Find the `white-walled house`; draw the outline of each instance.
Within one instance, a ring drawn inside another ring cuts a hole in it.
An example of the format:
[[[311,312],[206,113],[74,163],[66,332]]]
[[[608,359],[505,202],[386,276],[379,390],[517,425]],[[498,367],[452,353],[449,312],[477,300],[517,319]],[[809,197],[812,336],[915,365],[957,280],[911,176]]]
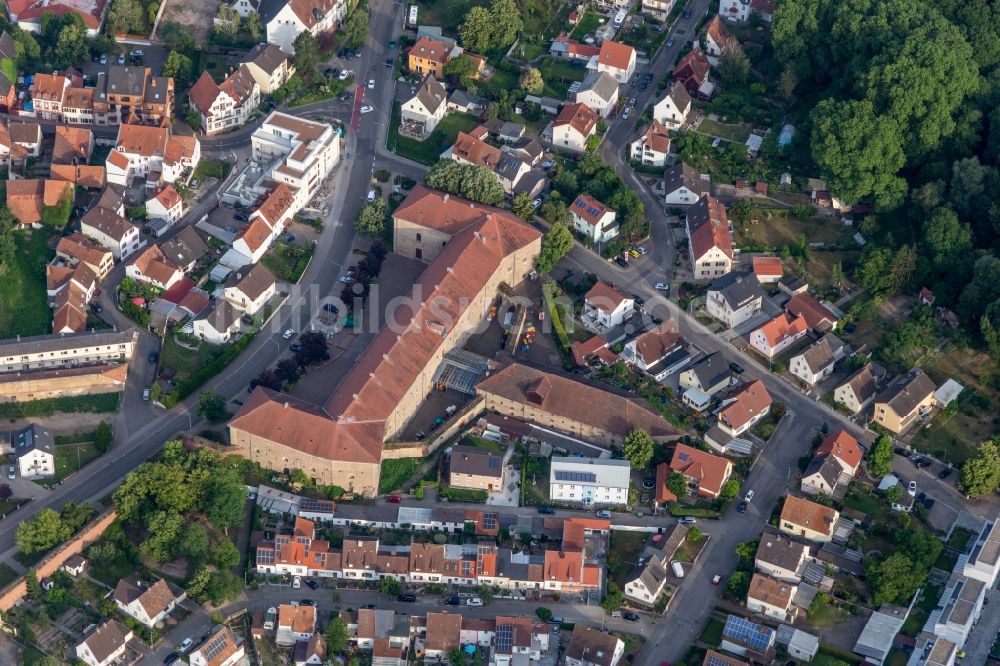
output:
[[[597,56],[597,71],[609,75],[620,83],[627,83],[634,73],[636,66],[636,52],[632,46],[606,39],[601,45],[600,51]]]
[[[89,666],[109,666],[116,663],[125,656],[128,642],[134,638],[133,632],[116,620],[112,619],[104,622],[80,643],[75,648],[76,657]]]
[[[767,358],[771,360],[804,336],[809,330],[802,316],[794,318],[782,313],[752,332],[749,340],[750,346]]]
[[[643,133],[630,142],[630,159],[646,166],[664,166],[670,150],[671,140],[669,133],[666,127],[654,119]]]
[[[719,0],[719,6],[718,15],[730,21],[742,23],[746,23],[752,14],[758,14],[765,23],[771,23],[774,6],[774,0]]]
[[[634,315],[634,299],[615,288],[599,280],[586,294],[584,300],[584,321],[593,325],[600,329],[609,329],[620,325]]]
[[[748,610],[762,614],[782,622],[788,621],[795,614],[792,602],[798,587],[791,583],[771,578],[756,572],[752,577],[747,597],[746,606]]]
[[[260,263],[231,273],[224,286],[224,296],[227,301],[239,310],[250,315],[256,314],[276,294],[276,281],[274,275]]]
[[[706,297],[706,308],[709,314],[723,323],[729,328],[733,328],[751,319],[761,312],[763,295],[757,278],[751,272],[731,272],[713,281],[709,287]]]
[[[813,386],[830,375],[833,371],[836,362],[844,356],[844,343],[831,334],[828,334],[801,353],[791,358],[789,365],[790,372],[807,384]]]
[[[202,130],[209,136],[244,125],[260,105],[260,88],[255,78],[246,64],[241,64],[239,68],[228,76],[222,83],[216,84],[212,76],[206,70],[190,90],[188,98],[191,106],[200,116]]]
[[[80,219],[81,233],[85,236],[93,240],[111,252],[117,262],[127,258],[141,247],[140,233],[138,227],[120,215],[109,209],[95,206]]]
[[[240,319],[241,313],[229,302],[224,300],[215,304],[212,308],[208,310],[193,321],[193,334],[197,337],[213,344],[223,344],[229,342],[234,334],[240,330]]]
[[[146,283],[163,290],[167,290],[184,277],[184,271],[165,256],[158,245],[150,245],[133,260],[127,264],[125,272],[127,277],[138,282]]]
[[[668,321],[655,328],[647,331],[627,342],[620,357],[624,362],[632,364],[639,370],[648,374],[658,381],[679,371],[689,364],[693,355],[687,350],[687,342],[676,330],[674,325]]]
[[[690,208],[686,220],[688,242],[693,278],[697,280],[714,279],[731,271],[735,255],[725,205],[710,195],[705,195]]]
[[[681,82],[674,82],[664,97],[655,104],[653,110],[653,119],[659,122],[668,128],[677,131],[686,121],[691,109],[691,96]]]
[[[30,479],[51,477],[55,475],[55,449],[54,438],[51,432],[35,424],[30,424],[26,427],[11,432],[11,445],[15,456],[17,460],[18,472],[22,478]]]
[[[834,390],[834,399],[835,403],[842,405],[853,414],[857,414],[872,401],[877,393],[877,382],[872,365],[868,363],[853,374]]]
[[[245,63],[260,89],[261,94],[268,95],[274,92],[287,82],[296,71],[290,57],[275,44],[257,44],[247,54],[247,59]],[[236,0],[241,3],[249,0]]]
[[[146,201],[145,205],[147,216],[151,219],[162,219],[167,221],[171,225],[180,220],[184,213],[183,202],[182,198],[172,185],[167,185],[159,190],[150,198]]]
[[[570,207],[574,230],[585,236],[593,243],[605,242],[617,236],[619,228],[614,210],[586,194],[579,194]]]
[[[415,89],[412,96],[401,104],[401,129],[405,135],[422,140],[428,137],[447,113],[447,92],[445,88],[431,73]]]
[[[563,106],[551,127],[551,143],[556,146],[577,152],[586,152],[588,139],[596,134],[599,115],[594,110],[582,103],[574,103]]]
[[[175,607],[187,597],[184,591],[173,587],[162,578],[152,583],[135,578],[130,577],[119,580],[114,592],[113,598],[119,610],[133,618],[145,626],[151,627],[164,620]]]
[[[718,414],[718,427],[732,437],[737,437],[749,430],[769,414],[773,401],[762,381],[757,380],[741,386],[728,395],[722,402]]]
[[[591,71],[586,74],[579,89],[575,94],[575,101],[584,104],[596,112],[603,118],[607,118],[618,102],[619,98],[619,82],[608,73]]]
[[[589,505],[627,505],[630,479],[630,463],[625,460],[567,457],[555,456],[551,458],[550,477],[550,500],[561,502],[574,502]]]
[[[699,171],[683,162],[679,162],[666,170],[664,176],[665,204],[670,205],[692,205],[701,200],[704,195],[709,194],[710,182],[707,174],[703,174]]]
[[[346,0],[313,0],[309,2],[303,2],[299,0],[289,0],[285,3],[262,13],[262,21],[266,26],[267,41],[280,47],[284,52],[294,55],[294,41],[301,32],[308,31],[315,36],[337,28],[346,15],[348,6]]]

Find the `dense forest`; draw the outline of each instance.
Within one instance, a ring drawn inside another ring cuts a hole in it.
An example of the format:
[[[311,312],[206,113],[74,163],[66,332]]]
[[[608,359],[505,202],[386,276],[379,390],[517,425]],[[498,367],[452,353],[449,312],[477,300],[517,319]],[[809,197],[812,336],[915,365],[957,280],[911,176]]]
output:
[[[860,319],[873,316],[877,304],[894,294],[929,287],[938,299],[935,305],[954,309],[965,329],[996,358],[1000,358],[1000,202],[992,197],[1000,182],[1000,5],[986,0],[785,0],[776,6],[773,23],[773,46],[783,69],[782,80],[810,111],[805,141],[834,195],[848,203],[871,202],[876,211],[861,222],[860,230],[868,242],[854,276],[871,298],[855,304],[852,314]]]

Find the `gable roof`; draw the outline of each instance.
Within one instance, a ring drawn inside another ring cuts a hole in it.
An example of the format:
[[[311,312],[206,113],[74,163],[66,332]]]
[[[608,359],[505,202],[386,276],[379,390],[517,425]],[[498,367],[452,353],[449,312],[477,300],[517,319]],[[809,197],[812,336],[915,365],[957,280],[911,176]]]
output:
[[[63,125],[57,125],[55,129],[55,136],[52,157],[53,163],[66,164],[72,164],[76,159],[85,164],[90,157],[93,141],[93,135],[91,130]]]
[[[748,591],[748,599],[753,599],[778,608],[787,609],[791,602],[794,586],[786,582],[775,579],[760,573],[754,573]]]
[[[70,182],[47,179],[20,179],[6,181],[6,202],[9,210],[22,224],[32,224],[40,221],[45,207],[56,206],[73,193]]]
[[[780,257],[774,256],[758,256],[752,257],[752,263],[754,274],[759,278],[780,278],[783,274],[783,266]]]
[[[112,255],[110,251],[97,244],[78,232],[74,232],[68,236],[61,237],[56,247],[56,253],[62,255],[76,259],[93,267],[98,267],[108,262]]]
[[[29,122],[9,122],[8,127],[8,131],[12,141],[15,143],[32,145],[41,141],[41,131],[39,123]]]
[[[691,105],[691,97],[686,88],[681,81],[675,81],[671,86],[667,94],[676,108],[682,112]]]
[[[248,51],[246,59],[269,75],[275,71],[288,59],[288,55],[284,53],[281,48],[274,44],[268,43],[264,43],[256,45]]]
[[[278,614],[277,627],[288,627],[292,632],[299,633],[306,633],[314,631],[316,626],[316,607],[304,605],[280,604],[278,608]]]
[[[635,59],[635,52],[634,48],[628,45],[610,40],[606,40],[602,42],[598,56],[598,64],[623,70],[627,70],[629,66]]]
[[[687,223],[692,251],[695,260],[699,260],[715,247],[732,260],[734,253],[725,206],[721,202],[710,195],[704,195],[688,211]]]
[[[657,360],[662,358],[677,347],[686,343],[673,322],[666,321],[657,327],[647,331],[636,337],[634,341],[636,352],[643,359],[646,364],[651,364]]]
[[[283,5],[278,3],[277,8],[279,10],[285,6],[289,7],[302,24],[308,29],[310,29],[326,17],[326,15],[340,5],[340,0],[289,0]],[[271,15],[265,23],[269,22],[273,17]]]
[[[817,456],[831,456],[841,461],[849,468],[856,470],[862,461],[864,453],[859,444],[857,439],[844,430],[840,430],[826,436],[821,443],[817,451]]]
[[[803,334],[807,331],[807,326],[805,320],[801,317],[792,318],[786,314],[780,314],[757,329],[762,333],[767,342],[770,347],[774,347],[787,338]]]
[[[654,119],[642,134],[638,138],[644,145],[648,146],[653,150],[660,153],[668,153],[670,149],[671,139],[667,128],[661,123],[658,120]]]
[[[451,149],[452,154],[474,164],[495,168],[500,161],[501,151],[497,148],[486,143],[479,138],[460,131]]]
[[[706,181],[702,177],[702,173],[698,170],[690,166],[683,162],[679,162],[672,167],[666,170],[664,175],[665,191],[668,195],[682,187],[684,187],[696,194],[700,199],[704,198]]]
[[[169,260],[179,266],[186,266],[199,259],[208,252],[208,246],[194,227],[189,225],[184,227],[180,232],[168,240],[160,244],[160,249]]]
[[[501,478],[503,474],[503,457],[491,451],[470,446],[459,445],[452,447],[450,459],[450,470],[452,474],[466,474],[496,478]]]
[[[602,220],[607,213],[615,213],[614,209],[611,208],[590,196],[586,194],[579,194],[570,207],[570,212],[592,226],[597,226]]]
[[[142,125],[122,124],[120,126],[115,150],[127,154],[135,154],[148,157],[164,157],[166,146],[170,133],[169,129],[162,127]]]
[[[585,296],[585,300],[597,309],[609,313],[614,312],[625,300],[634,300],[629,296],[618,289],[602,281],[598,280],[588,292]]]
[[[590,135],[595,129],[597,125],[599,117],[597,113],[584,104],[580,103],[563,105],[552,126],[558,126],[569,125],[582,135],[586,137]]]
[[[790,571],[795,572],[803,559],[808,553],[808,546],[775,532],[764,531],[760,536],[754,560]]]
[[[133,637],[133,633],[116,620],[112,619],[106,621],[102,624],[81,643],[86,645],[97,660],[104,662]]]
[[[164,579],[159,579],[150,585],[131,576],[120,580],[115,588],[114,597],[115,601],[128,606],[137,600],[149,618],[153,618],[164,612],[176,601],[177,597]]]
[[[50,179],[56,181],[63,181],[91,189],[97,189],[104,186],[106,179],[106,172],[104,166],[96,166],[64,164],[53,163],[50,168]]]
[[[834,327],[839,320],[832,312],[811,295],[807,293],[796,293],[784,306],[785,311],[797,317],[802,316],[809,328],[815,330],[824,330]]]
[[[95,228],[120,243],[135,227],[133,224],[113,211],[106,208],[93,208],[84,215],[81,219],[81,224]]]
[[[451,650],[460,647],[462,620],[462,615],[445,612],[427,612],[426,617],[426,629],[425,650],[439,650],[446,653]]]
[[[716,494],[720,493],[732,464],[727,459],[678,442],[670,463],[670,469],[697,481],[700,489]]]
[[[233,632],[228,626],[218,625],[213,630],[211,635],[190,654],[199,653],[205,661],[206,666],[218,666],[240,651],[242,639]]]
[[[717,13],[708,23],[705,29],[706,34],[721,48],[726,47],[732,36],[719,15]]]
[[[162,205],[165,209],[169,210],[182,202],[181,197],[173,186],[168,184],[157,191],[150,200],[155,200]]]
[[[742,427],[769,408],[773,402],[762,380],[757,380],[740,386],[727,397],[726,401],[731,400],[735,401],[725,405],[718,413],[719,421],[734,429]]]
[[[820,476],[829,488],[833,489],[837,486],[842,468],[836,460],[829,456],[823,456],[814,458],[803,473],[803,481],[816,475]]]
[[[422,36],[414,44],[409,51],[409,55],[427,60],[442,65],[447,63],[451,48],[445,42],[437,40],[427,36]]]
[[[700,85],[704,81],[708,74],[710,68],[710,64],[706,56],[700,49],[696,47],[681,59],[673,69],[674,76],[680,81],[685,81],[692,78]]]
[[[877,384],[872,364],[867,363],[850,376],[841,386],[845,384],[849,385],[859,403],[863,403],[875,395],[877,388]]]
[[[606,102],[610,101],[618,91],[619,84],[612,76],[605,72],[599,72],[591,69],[585,76],[576,95],[589,91],[593,92],[601,99]]]
[[[426,76],[416,90],[414,96],[432,116],[439,110],[442,105],[447,103],[447,92],[445,88],[436,78],[433,74]]]
[[[574,628],[570,641],[566,649],[566,656],[577,661],[594,664],[598,666],[612,666],[615,654],[621,641],[616,637],[578,622]]]
[[[191,88],[188,94],[189,103],[198,111],[207,114],[211,107],[218,97],[221,91],[211,74],[206,69],[201,75],[196,82]]]
[[[725,358],[719,352],[713,352],[700,360],[689,368],[686,372],[690,371],[697,379],[702,388],[708,389],[729,378],[733,374]]]
[[[753,301],[762,298],[759,281],[754,273],[733,271],[713,280],[709,287],[709,292],[717,292],[726,302],[731,310],[738,310]]]
[[[828,536],[832,535],[837,515],[836,510],[814,502],[791,495],[787,495],[780,516],[781,521],[790,523],[795,526],[804,527]]]
[[[836,361],[836,353],[839,348],[842,349],[843,343],[832,334],[828,334],[809,347],[800,354],[812,373],[818,373],[832,364]]]
[[[899,416],[905,416],[909,414],[924,400],[936,390],[934,382],[919,368],[915,368],[884,390],[875,401],[889,405]]]
[[[238,271],[231,273],[225,284],[225,288],[237,288],[250,299],[255,300],[276,283],[276,277],[262,264],[258,263],[250,267],[244,267]]]
[[[168,284],[176,274],[182,272],[182,269],[167,258],[158,245],[150,245],[129,263],[144,275],[161,284]]]

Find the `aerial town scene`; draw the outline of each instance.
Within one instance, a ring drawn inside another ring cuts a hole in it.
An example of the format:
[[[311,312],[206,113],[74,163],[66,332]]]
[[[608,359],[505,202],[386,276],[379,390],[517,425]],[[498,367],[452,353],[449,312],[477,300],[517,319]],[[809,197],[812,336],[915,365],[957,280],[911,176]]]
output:
[[[6,0],[0,21],[0,666],[1000,666],[1000,99],[1000,2],[980,0]]]

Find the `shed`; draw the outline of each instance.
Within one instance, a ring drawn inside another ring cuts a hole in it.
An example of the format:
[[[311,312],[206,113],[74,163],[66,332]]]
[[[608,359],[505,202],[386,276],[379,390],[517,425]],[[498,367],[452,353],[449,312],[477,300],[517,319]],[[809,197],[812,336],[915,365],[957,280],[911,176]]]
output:
[[[942,407],[946,406],[956,399],[964,389],[962,385],[953,379],[949,378],[945,383],[934,392],[934,397],[938,405]]]

